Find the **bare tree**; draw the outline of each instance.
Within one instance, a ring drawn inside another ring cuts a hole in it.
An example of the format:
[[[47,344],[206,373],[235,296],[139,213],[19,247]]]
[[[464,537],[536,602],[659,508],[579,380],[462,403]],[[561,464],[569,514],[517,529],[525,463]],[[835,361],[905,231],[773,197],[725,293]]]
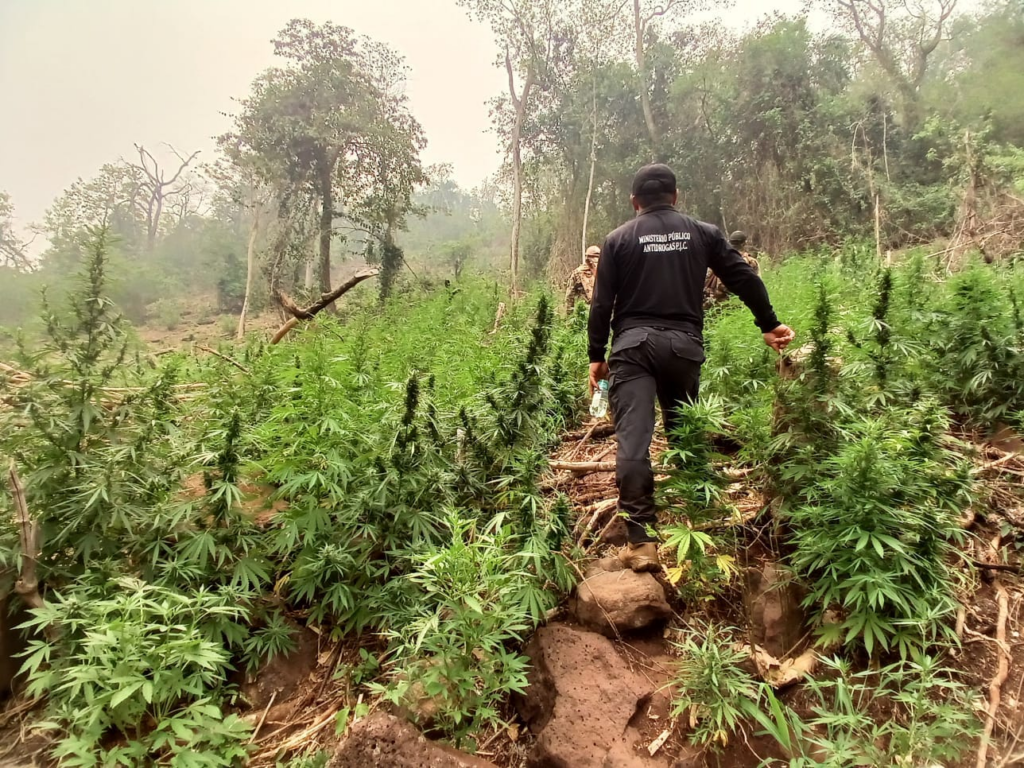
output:
[[[519,248],[522,221],[523,169],[522,149],[524,127],[531,110],[531,101],[535,88],[539,87],[557,47],[560,30],[559,19],[568,4],[555,0],[459,0],[459,4],[466,8],[480,20],[489,23],[503,49],[504,54],[502,62],[507,73],[509,96],[513,109],[513,120],[509,137],[509,152],[513,179],[512,226],[510,254],[511,289],[514,296],[518,292]],[[517,74],[521,80],[517,86]]]
[[[168,146],[179,162],[177,169],[168,180],[166,172],[152,154],[141,145],[135,144],[139,157],[139,163],[130,165],[142,172],[143,178],[139,188],[140,194],[138,202],[145,215],[147,230],[147,251],[152,251],[155,245],[161,219],[165,207],[176,198],[189,193],[190,184],[179,184],[182,174],[199,154],[197,150],[186,158],[169,145]]]
[[[904,122],[916,122],[918,96],[928,71],[929,59],[944,39],[948,39],[949,22],[957,6],[958,0],[823,0],[822,5],[828,10],[839,16],[864,45],[881,68],[892,81],[902,99]]]
[[[668,19],[673,13],[698,10],[702,4],[693,0],[668,0],[651,8],[645,8],[644,0],[633,0],[634,53],[640,87],[640,100],[651,144],[653,158],[657,159],[660,143],[660,132],[656,123],[651,102],[651,78],[646,51],[648,31],[660,20]]]
[[[0,190],[0,264],[20,270],[29,270],[31,266],[27,253],[28,243],[24,242],[15,232],[14,223],[14,208],[7,193]]]
[[[236,340],[240,341],[244,339],[248,314],[250,307],[256,271],[256,258],[257,242],[262,226],[264,208],[268,205],[270,196],[266,189],[260,186],[258,181],[254,178],[250,180],[248,198],[246,204],[250,212],[250,229],[247,246],[247,267],[245,291],[242,308],[239,318],[236,334]]]

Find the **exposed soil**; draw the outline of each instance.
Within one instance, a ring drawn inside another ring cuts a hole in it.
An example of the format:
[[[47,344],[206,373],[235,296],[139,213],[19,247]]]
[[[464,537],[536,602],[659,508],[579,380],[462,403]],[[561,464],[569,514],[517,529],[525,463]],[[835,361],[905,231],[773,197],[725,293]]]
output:
[[[193,344],[216,346],[221,342],[234,339],[239,314],[224,314],[218,310],[215,295],[199,295],[187,301],[178,301],[173,304],[172,321],[161,322],[159,317],[150,317],[145,325],[138,326],[136,330],[139,338],[155,352],[188,348]],[[276,311],[265,311],[250,315],[247,319],[247,334],[252,333],[271,335],[279,328],[283,321]]]

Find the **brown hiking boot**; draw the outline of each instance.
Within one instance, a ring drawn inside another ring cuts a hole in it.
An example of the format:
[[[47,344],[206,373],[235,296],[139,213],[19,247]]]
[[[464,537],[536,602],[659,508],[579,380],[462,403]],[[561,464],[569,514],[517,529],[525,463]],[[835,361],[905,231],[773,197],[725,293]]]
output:
[[[620,553],[619,558],[624,566],[631,569],[635,572],[658,572],[661,568],[658,556],[658,550],[656,542],[646,542],[638,544],[628,544]]]

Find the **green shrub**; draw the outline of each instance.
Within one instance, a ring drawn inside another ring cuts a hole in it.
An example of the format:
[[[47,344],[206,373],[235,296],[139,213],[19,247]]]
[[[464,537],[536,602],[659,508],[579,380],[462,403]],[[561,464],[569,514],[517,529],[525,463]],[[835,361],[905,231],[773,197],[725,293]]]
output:
[[[986,428],[998,421],[1012,420],[1024,407],[1024,351],[1020,346],[1019,330],[1015,326],[1010,298],[998,283],[1007,276],[988,266],[975,265],[950,278],[947,292],[930,326],[934,359],[934,386],[959,414]]]
[[[28,695],[48,697],[49,726],[65,730],[52,754],[66,765],[165,763],[178,766],[230,766],[245,756],[250,727],[234,715],[225,715],[209,691],[225,683],[230,670],[229,655],[216,628],[218,623],[240,621],[244,612],[229,599],[200,589],[186,594],[122,577],[109,595],[96,588],[75,588],[63,594],[50,592],[45,606],[35,610],[26,627],[39,631],[54,626],[53,639],[32,641],[27,652]],[[112,746],[108,736],[111,730],[131,738],[125,745]]]
[[[957,680],[955,673],[942,667],[933,656],[923,656],[915,661],[905,661],[877,670],[854,672],[849,663],[840,659],[823,659],[826,669],[818,679],[808,679],[804,686],[813,703],[812,716],[804,720],[780,703],[771,691],[766,691],[767,706],[751,715],[785,748],[790,757],[786,764],[790,768],[869,766],[883,768],[957,764],[968,751],[973,751],[981,727],[974,713],[976,698],[968,686]],[[777,765],[780,761],[766,760],[762,765]]]
[[[830,608],[839,611],[840,621],[822,625],[819,630],[822,643],[861,641],[868,652],[896,650],[906,657],[951,630],[943,622],[956,609],[956,575],[950,564],[954,543],[964,535],[956,522],[961,510],[971,502],[971,480],[967,465],[943,444],[948,424],[936,402],[926,400],[909,410],[890,409],[875,417],[863,417],[845,425],[835,452],[821,463],[817,473],[790,507],[787,516],[794,548],[790,563],[811,588],[805,603],[820,620]]]
[[[696,726],[689,737],[692,742],[702,744],[717,743],[725,745],[730,737],[759,710],[764,686],[740,665],[749,657],[735,646],[726,629],[712,624],[691,626],[684,642],[675,644],[680,656],[675,674],[669,685],[676,689],[671,712],[672,718],[685,717]]]
[[[525,692],[527,659],[514,649],[556,603],[528,567],[530,562],[517,551],[509,526],[496,533],[476,530],[472,522],[450,512],[445,524],[451,543],[419,553],[407,578],[416,598],[410,603],[400,627],[390,631],[396,667],[390,687],[373,686],[397,704],[414,704],[418,698],[431,701],[433,724],[460,740],[500,720],[500,705],[511,692]]]

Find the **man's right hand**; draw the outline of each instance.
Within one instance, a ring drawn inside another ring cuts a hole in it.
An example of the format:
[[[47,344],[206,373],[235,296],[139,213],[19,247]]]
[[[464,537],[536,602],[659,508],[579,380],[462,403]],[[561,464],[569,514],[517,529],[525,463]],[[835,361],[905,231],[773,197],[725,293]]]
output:
[[[600,381],[609,379],[609,367],[607,362],[600,362],[598,363],[591,363],[589,369],[589,390],[591,397],[598,386]]]
[[[771,331],[762,335],[766,344],[780,354],[795,338],[795,333],[792,329],[785,325],[781,324]]]

